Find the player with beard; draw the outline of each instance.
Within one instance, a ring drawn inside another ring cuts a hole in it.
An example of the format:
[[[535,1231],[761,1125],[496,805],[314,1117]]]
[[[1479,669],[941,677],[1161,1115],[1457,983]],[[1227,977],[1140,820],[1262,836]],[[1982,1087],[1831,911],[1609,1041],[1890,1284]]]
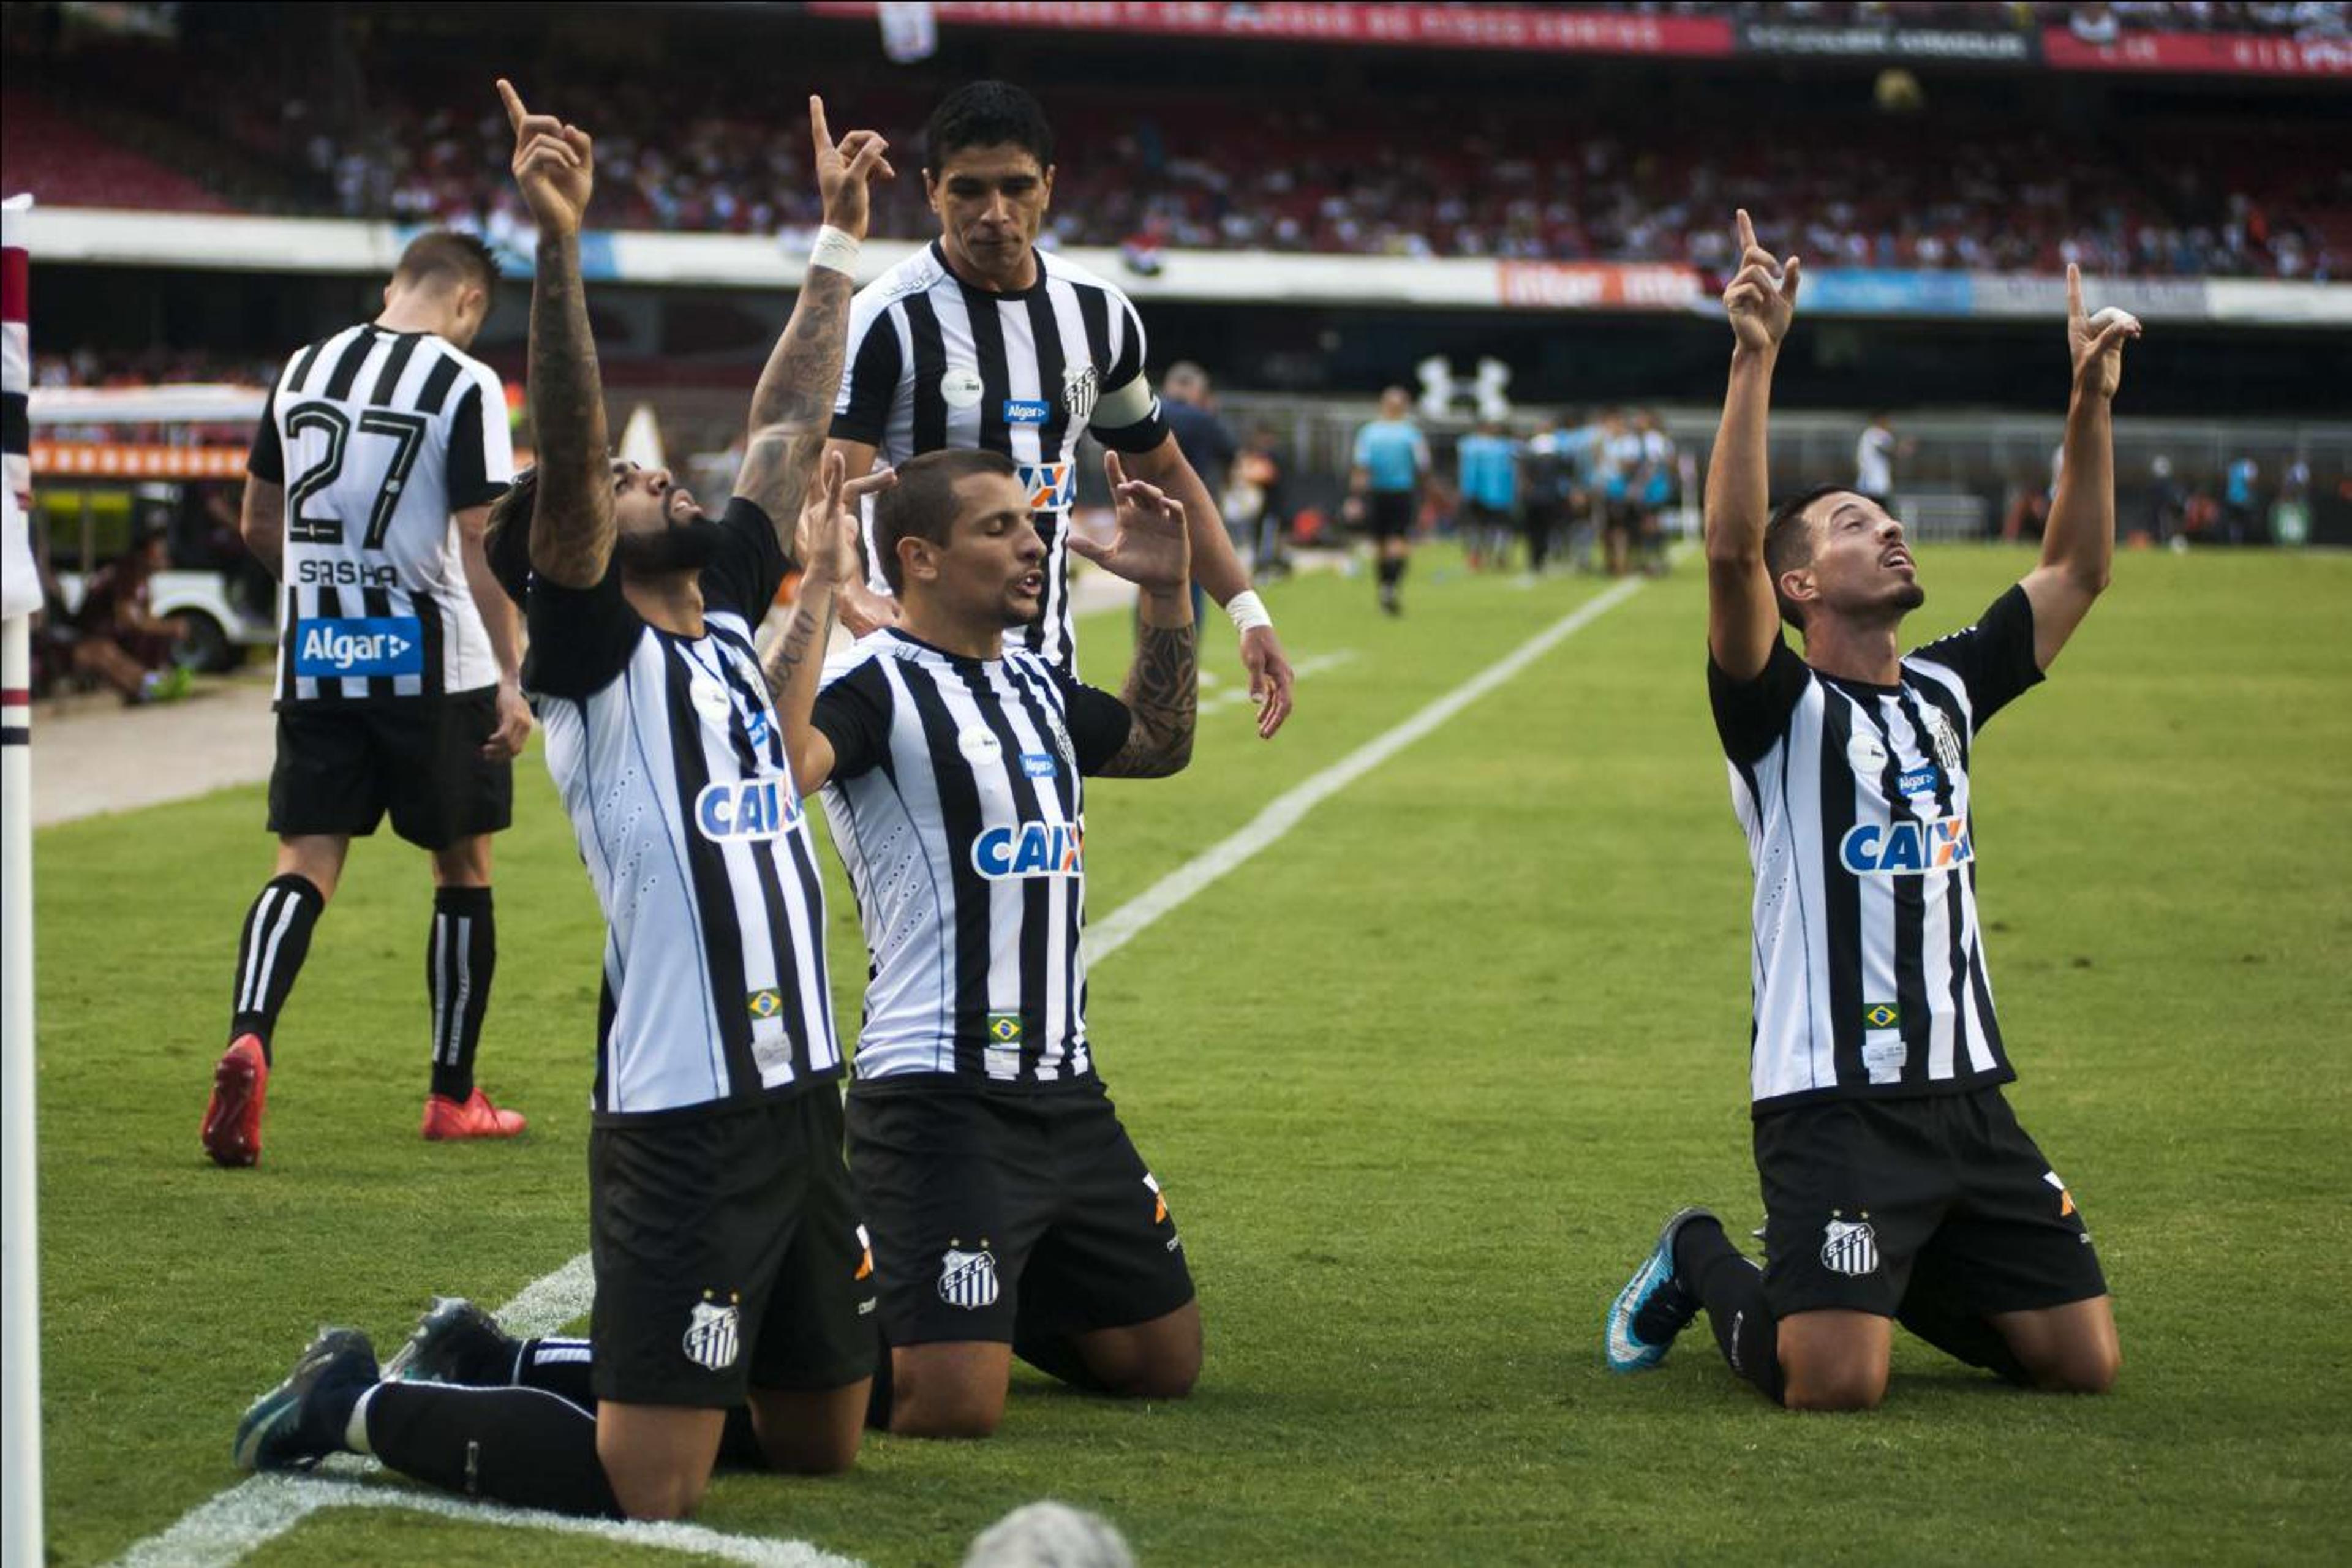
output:
[[[2110,406],[2137,321],[2119,310],[2086,316],[2077,269],[2067,268],[2072,385],[2062,479],[2037,566],[1965,629],[1902,654],[1900,624],[1926,598],[1900,523],[1875,498],[1836,485],[1768,508],[1767,421],[1772,370],[1793,314],[1801,268],[1764,249],[1744,210],[1737,216],[1742,263],[1724,293],[1737,347],[1706,496],[1710,697],[1754,870],[1750,1066],[1754,1150],[1765,1202],[1767,1266],[1759,1271],[1704,1208],[1678,1212],[1608,1314],[1606,1359],[1619,1372],[1652,1368],[1703,1307],[1731,1369],[1789,1409],[1874,1408],[1886,1391],[1893,1324],[2019,1384],[2052,1391],[2105,1392],[2117,1375],[2121,1356],[2105,1283],[2075,1199],[2017,1121],[1999,1086],[2012,1080],[1981,949],[1970,805],[1973,743],[1989,718],[2041,680],[2108,581],[2116,531]],[[1801,658],[1780,637],[1782,618],[1802,634]]]
[[[815,851],[751,635],[789,570],[791,518],[822,446],[840,367],[868,178],[891,174],[880,137],[860,131],[835,143],[817,100],[810,107],[825,217],[793,313],[753,394],[744,464],[725,514],[710,518],[663,472],[610,459],[577,239],[593,182],[590,137],[551,116],[533,115],[499,82],[516,134],[515,175],[539,227],[528,382],[541,461],[498,505],[491,549],[504,585],[526,598],[531,646],[524,677],[547,732],[548,759],[607,922],[590,1152],[593,1356],[571,1357],[573,1373],[488,1389],[381,1379],[371,1345],[354,1330],[328,1330],[240,1424],[234,1454],[247,1468],[295,1468],[342,1449],[370,1452],[401,1473],[499,1501],[575,1513],[669,1520],[694,1509],[732,1425],[733,1453],[785,1471],[844,1470],[858,1451],[874,1356],[872,1266],[843,1163],[842,1056],[830,1004]],[[463,1327],[438,1306],[426,1326]]]

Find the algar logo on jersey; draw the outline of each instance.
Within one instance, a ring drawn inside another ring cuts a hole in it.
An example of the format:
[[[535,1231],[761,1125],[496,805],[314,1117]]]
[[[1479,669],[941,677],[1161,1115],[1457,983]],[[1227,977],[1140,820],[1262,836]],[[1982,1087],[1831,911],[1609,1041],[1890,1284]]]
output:
[[[308,678],[382,677],[421,674],[423,670],[423,638],[420,620],[414,616],[314,618],[300,623],[294,664],[296,674]]]
[[[768,840],[787,836],[799,823],[803,814],[802,804],[787,781],[778,777],[712,782],[698,793],[693,816],[702,836],[714,842]]]
[[[1076,877],[1083,874],[1083,828],[1075,825],[1031,823],[989,828],[973,840],[970,861],[980,875],[992,880],[1048,877]]]
[[[1972,862],[1973,853],[1967,818],[1949,816],[1924,820],[1906,819],[1885,825],[1864,823],[1849,829],[1839,844],[1839,860],[1845,869],[1856,875],[1892,876],[1917,875],[1955,870]]]

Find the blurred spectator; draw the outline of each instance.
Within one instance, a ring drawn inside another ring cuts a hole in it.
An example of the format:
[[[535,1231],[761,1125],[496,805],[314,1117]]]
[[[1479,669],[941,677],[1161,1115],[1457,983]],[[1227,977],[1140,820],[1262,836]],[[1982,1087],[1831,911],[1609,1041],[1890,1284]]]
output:
[[[1255,580],[1264,581],[1286,575],[1290,567],[1282,548],[1285,526],[1288,512],[1284,462],[1276,433],[1268,426],[1255,426],[1234,467],[1224,503]]]
[[[174,700],[187,694],[191,677],[172,658],[183,635],[179,626],[153,616],[149,597],[152,574],[169,567],[165,538],[159,531],[140,537],[123,555],[103,566],[88,580],[79,610],[70,618],[69,658],[73,670],[99,678],[131,704]]]

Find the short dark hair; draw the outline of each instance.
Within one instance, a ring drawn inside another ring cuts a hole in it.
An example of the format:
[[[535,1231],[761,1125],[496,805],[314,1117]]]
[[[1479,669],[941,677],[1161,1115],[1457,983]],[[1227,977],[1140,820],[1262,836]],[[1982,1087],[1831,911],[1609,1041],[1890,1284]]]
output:
[[[532,572],[529,541],[535,514],[538,477],[535,465],[519,471],[504,494],[492,503],[485,532],[485,553],[494,576],[509,596],[519,605],[523,604]]]
[[[1815,486],[1780,502],[1769,518],[1764,535],[1764,559],[1782,620],[1802,632],[1803,623],[1799,607],[1780,592],[1780,578],[1786,572],[1803,567],[1812,559],[1812,537],[1804,516],[1815,502],[1835,493],[1855,493],[1849,485],[1829,483]]]
[[[1001,452],[972,449],[941,449],[919,455],[897,466],[897,484],[877,495],[874,521],[875,546],[885,580],[895,593],[903,592],[903,570],[896,551],[899,541],[913,536],[944,547],[958,512],[955,487],[962,479],[978,475],[1018,476],[1013,460]]]
[[[935,177],[943,170],[946,159],[959,149],[1011,144],[1031,153],[1043,171],[1054,165],[1054,135],[1040,103],[1024,89],[1002,80],[982,80],[965,85],[950,93],[934,110],[925,127],[925,164]]]
[[[494,300],[500,271],[496,253],[479,237],[456,230],[441,229],[422,234],[408,244],[395,267],[392,279],[395,283],[431,284],[446,287],[479,287],[488,300]]]

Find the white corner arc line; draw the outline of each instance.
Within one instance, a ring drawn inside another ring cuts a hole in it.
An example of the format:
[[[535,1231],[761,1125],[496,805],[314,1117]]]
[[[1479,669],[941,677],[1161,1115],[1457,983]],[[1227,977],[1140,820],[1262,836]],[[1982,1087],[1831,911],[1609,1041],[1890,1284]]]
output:
[[[1312,809],[1519,673],[1557,645],[1640,590],[1644,578],[1622,579],[1403,721],[1271,801],[1252,821],[1173,871],[1087,929],[1088,968],[1099,963],[1173,910],[1287,834]]]
[[[121,1554],[113,1568],[226,1568],[322,1508],[361,1506],[396,1508],[467,1521],[595,1536],[621,1543],[692,1552],[764,1568],[850,1568],[850,1563],[803,1542],[728,1534],[697,1525],[625,1523],[513,1509],[400,1487],[359,1485],[346,1479],[259,1474],[228,1489]],[[1202,890],[1286,836],[1310,810],[1522,671],[1553,647],[1640,590],[1643,578],[1618,582],[1408,719],[1275,798],[1256,817],[1088,928],[1087,963],[1097,965]],[[588,1311],[593,1295],[591,1259],[584,1252],[528,1286],[496,1314],[502,1326],[523,1338],[550,1334]],[[337,1478],[367,1473],[371,1466],[338,1468]]]

